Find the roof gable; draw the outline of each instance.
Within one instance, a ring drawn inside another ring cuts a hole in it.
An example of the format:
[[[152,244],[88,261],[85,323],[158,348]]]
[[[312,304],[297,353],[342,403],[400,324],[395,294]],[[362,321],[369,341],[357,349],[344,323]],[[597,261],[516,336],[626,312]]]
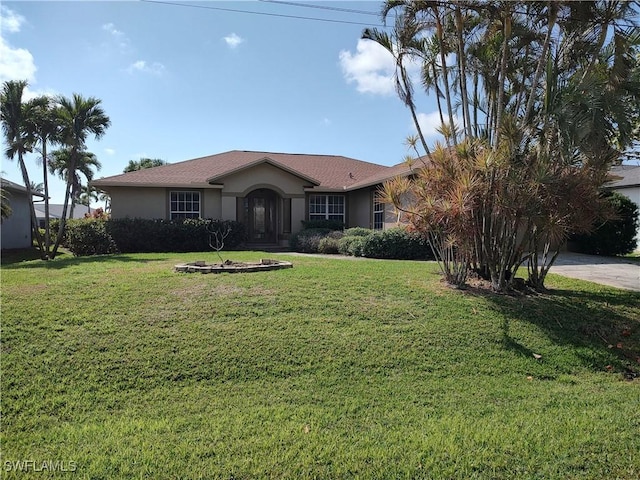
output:
[[[231,175],[236,174],[262,164],[269,164],[316,186],[320,185],[320,181],[276,161],[267,156],[248,163],[240,165],[225,172],[206,179],[207,183],[215,183]]]

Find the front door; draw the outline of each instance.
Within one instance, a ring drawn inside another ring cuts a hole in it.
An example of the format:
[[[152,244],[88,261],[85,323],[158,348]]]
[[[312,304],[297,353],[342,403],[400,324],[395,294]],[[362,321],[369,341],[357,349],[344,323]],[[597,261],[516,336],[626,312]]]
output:
[[[276,201],[277,197],[274,191],[266,189],[261,189],[250,193],[248,197],[248,229],[249,241],[255,243],[276,243],[276,224]]]

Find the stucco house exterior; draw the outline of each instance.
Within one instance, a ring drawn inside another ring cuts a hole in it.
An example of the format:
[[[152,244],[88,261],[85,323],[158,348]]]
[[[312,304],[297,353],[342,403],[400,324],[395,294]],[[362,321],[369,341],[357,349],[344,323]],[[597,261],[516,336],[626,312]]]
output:
[[[624,165],[612,167],[611,174],[616,178],[607,184],[606,187],[623,195],[628,198],[640,207],[640,166]],[[637,250],[640,250],[640,228],[636,233]]]
[[[5,179],[0,179],[2,188],[5,192],[7,199],[12,211],[11,215],[0,224],[0,247],[3,249],[12,249],[29,248],[32,244],[31,218],[28,194],[25,187]],[[42,195],[34,194],[34,195],[42,197]]]
[[[207,218],[239,221],[246,225],[249,243],[262,244],[286,244],[291,234],[301,230],[303,220],[326,219],[342,221],[347,227],[358,226],[382,230],[395,222],[395,218],[385,206],[377,201],[376,190],[384,181],[409,170],[404,164],[389,167],[342,156],[280,153],[237,150],[99,179],[92,182],[93,186],[107,192],[111,197],[111,218],[146,218],[150,219]]]

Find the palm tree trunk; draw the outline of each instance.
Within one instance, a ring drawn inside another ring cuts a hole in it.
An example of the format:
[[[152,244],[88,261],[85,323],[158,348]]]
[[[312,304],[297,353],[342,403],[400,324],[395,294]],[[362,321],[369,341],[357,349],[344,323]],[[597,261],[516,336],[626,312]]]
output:
[[[504,104],[506,77],[508,50],[508,39],[509,41],[511,27],[510,22],[510,11],[506,11],[503,18],[503,37],[504,35],[502,50],[502,54],[499,75],[499,86],[496,111],[496,120],[495,129],[494,148],[497,148],[500,141],[500,133],[502,126],[502,121],[504,113]]]
[[[64,201],[62,214],[60,220],[55,244],[51,253],[51,258],[54,259],[57,254],[58,249],[61,243],[66,227],[67,208],[69,204],[70,195],[72,185],[68,178],[65,191],[65,197]]]
[[[18,160],[26,190],[30,209],[31,223],[31,231],[37,242],[39,250],[44,255],[42,241],[38,227],[37,218],[35,211],[30,180],[24,161],[22,152],[18,151]]]
[[[471,125],[469,110],[469,99],[467,93],[466,64],[466,58],[464,50],[463,35],[463,20],[461,11],[459,6],[456,6],[455,15],[456,30],[458,39],[458,60],[460,75],[460,86],[461,102],[466,134],[469,138],[473,136]]]
[[[531,84],[529,97],[527,103],[524,117],[524,121],[528,122],[530,116],[532,111],[534,100],[537,96],[536,91],[539,82],[542,76],[544,68],[547,62],[547,54],[550,44],[552,31],[555,25],[557,15],[557,11],[554,5],[551,4],[554,2],[549,2],[548,9],[549,7],[549,24],[542,50],[534,76]]]
[[[436,32],[440,48],[439,47],[442,72],[443,76],[443,83],[449,118],[449,122],[454,145],[457,145],[457,136],[455,132],[455,126],[450,91],[446,59],[446,55],[444,49],[443,27],[440,20],[440,15],[436,7],[434,7],[434,15],[436,22]]]
[[[45,137],[41,138],[42,146],[42,152],[43,174],[44,193],[45,199],[44,198],[45,214],[45,256],[47,260],[49,260],[51,243],[50,230],[50,221],[49,198],[48,173],[46,141]]]

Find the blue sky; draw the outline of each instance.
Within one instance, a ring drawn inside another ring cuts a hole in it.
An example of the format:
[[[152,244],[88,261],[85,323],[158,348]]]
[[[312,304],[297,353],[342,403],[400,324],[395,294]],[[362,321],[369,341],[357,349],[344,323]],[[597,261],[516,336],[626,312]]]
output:
[[[338,154],[386,165],[398,164],[409,153],[403,140],[414,131],[409,112],[393,92],[393,60],[379,45],[359,39],[365,26],[216,10],[220,8],[365,23],[380,24],[379,16],[342,12],[308,5],[379,12],[381,2],[308,2],[306,7],[275,2],[242,1],[228,2],[182,2],[178,5],[137,1],[119,2],[2,2],[0,31],[0,80],[27,79],[30,85],[28,95],[43,93],[69,95],[75,92],[100,98],[113,124],[99,142],[90,141],[89,148],[103,164],[97,177],[119,174],[129,161],[143,157],[160,158],[171,163],[236,149],[280,152]],[[435,140],[435,100],[420,94],[417,104],[427,130]],[[3,158],[1,169],[6,178],[22,184],[17,162]],[[33,182],[43,181],[34,154],[26,160]],[[52,203],[63,202],[63,182],[54,181],[51,193]]]

